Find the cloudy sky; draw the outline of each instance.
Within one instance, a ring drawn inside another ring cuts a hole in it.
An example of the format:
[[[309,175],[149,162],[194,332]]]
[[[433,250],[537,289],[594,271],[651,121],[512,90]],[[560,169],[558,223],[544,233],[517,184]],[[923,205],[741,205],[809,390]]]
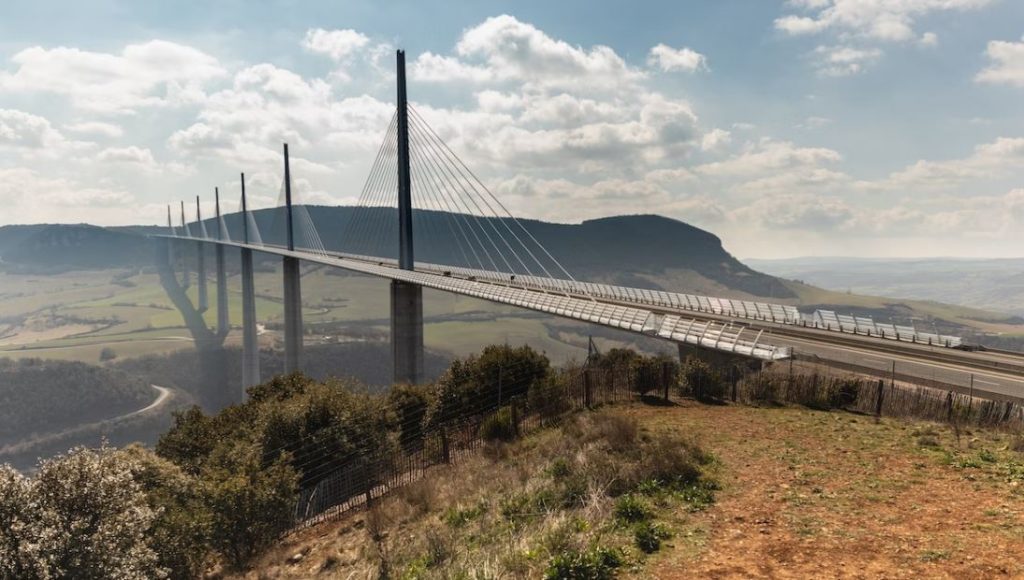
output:
[[[181,0],[38,0],[0,5],[0,224],[41,222],[158,223],[167,203],[200,194],[211,199],[214,185],[236,204],[239,171],[246,171],[254,206],[274,204],[280,186],[280,142],[290,142],[296,187],[306,203],[346,204],[357,199],[394,107],[394,49],[408,51],[411,102],[517,215],[566,222],[626,213],[661,213],[713,231],[739,256],[857,255],[876,256],[1024,256],[1024,1],[1007,0],[748,0],[629,2],[518,0],[514,2],[458,1]]]

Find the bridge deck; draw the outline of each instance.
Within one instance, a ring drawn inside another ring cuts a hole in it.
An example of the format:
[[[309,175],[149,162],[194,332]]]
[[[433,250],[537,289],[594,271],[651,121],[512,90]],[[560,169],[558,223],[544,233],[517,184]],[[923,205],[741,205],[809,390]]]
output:
[[[156,236],[164,238],[218,244],[302,259],[306,261],[388,279],[405,281],[442,291],[470,296],[682,343],[693,344],[767,360],[789,359],[794,349],[821,360],[886,370],[895,362],[899,374],[929,379],[960,390],[1024,400],[1024,354],[997,352],[976,352],[889,340],[876,335],[853,334],[762,319],[753,319],[665,306],[632,303],[626,300],[562,291],[514,286],[496,281],[459,277],[457,269],[438,271],[441,266],[425,265],[427,271],[400,270],[387,259],[296,251],[270,245],[249,245],[236,242],[175,236]]]

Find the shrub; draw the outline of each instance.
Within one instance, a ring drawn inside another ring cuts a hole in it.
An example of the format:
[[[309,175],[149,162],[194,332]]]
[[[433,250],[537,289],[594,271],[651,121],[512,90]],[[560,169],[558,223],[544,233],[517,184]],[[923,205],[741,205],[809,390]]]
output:
[[[297,476],[284,457],[264,467],[258,449],[250,444],[235,443],[218,447],[204,467],[202,475],[202,491],[205,504],[212,514],[211,531],[211,543],[224,555],[229,565],[239,569],[255,555],[277,540],[293,523],[292,516],[295,504]]]
[[[200,576],[210,551],[209,546],[212,516],[203,502],[198,480],[188,475],[178,466],[138,445],[133,445],[119,451],[133,464],[133,476],[145,492],[150,507],[158,514],[148,533],[160,567],[168,571],[169,578],[184,580],[195,578]]]
[[[422,448],[423,442],[423,425],[432,397],[432,390],[427,387],[403,384],[393,386],[387,397],[387,404],[394,414],[397,422],[399,434],[399,442],[404,450],[412,452]]]
[[[548,376],[533,383],[528,389],[528,404],[530,409],[540,415],[542,419],[549,420],[565,413],[571,408],[568,396],[566,379],[563,375],[553,373]]]
[[[527,346],[513,348],[506,345],[492,345],[484,348],[480,355],[455,360],[437,382],[437,399],[428,414],[427,423],[430,427],[441,426],[486,413],[513,398],[527,395],[531,385],[547,377],[550,371],[550,362],[546,357]]]
[[[479,429],[479,436],[485,441],[510,441],[516,437],[516,427],[514,423],[511,407],[503,407],[484,420]]]
[[[723,399],[725,395],[725,384],[706,362],[694,357],[688,357],[680,372],[681,376],[681,384],[698,400],[703,402]]]
[[[581,579],[600,580],[605,580],[613,578],[617,569],[623,565],[623,558],[617,550],[600,547],[594,547],[587,551],[567,550],[553,557],[550,561],[545,573],[545,579],[550,580],[577,580]]]
[[[105,447],[96,450],[79,448],[40,463],[35,478],[29,481],[6,467],[0,467],[0,570],[0,578],[39,578],[66,577],[70,571],[75,578],[139,578],[162,577],[167,572],[158,565],[157,556],[146,534],[158,514],[147,505],[146,495],[133,477],[135,466],[130,458]]]
[[[653,514],[652,510],[642,498],[634,495],[626,495],[619,498],[616,503],[614,509],[614,518],[621,523],[625,523],[630,524],[648,520]]]
[[[638,548],[645,553],[650,554],[659,550],[661,545],[661,541],[669,538],[670,534],[661,525],[653,523],[649,521],[638,523],[634,530],[634,541]]]
[[[42,507],[34,499],[31,481],[9,466],[0,464],[0,547],[0,578],[47,578],[48,568],[45,558],[45,528],[41,525],[42,517]]]
[[[110,361],[116,359],[117,355],[114,349],[109,347],[104,347],[100,352],[99,356],[99,360],[102,362]]]

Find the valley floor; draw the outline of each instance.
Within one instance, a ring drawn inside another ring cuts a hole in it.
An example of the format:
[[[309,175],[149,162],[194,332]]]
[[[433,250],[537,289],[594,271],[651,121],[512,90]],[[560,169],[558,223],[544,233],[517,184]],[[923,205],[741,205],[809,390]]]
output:
[[[646,431],[670,430],[690,435],[716,457],[712,473],[722,487],[713,506],[697,513],[679,503],[656,515],[674,535],[659,551],[620,571],[623,577],[692,578],[790,577],[799,578],[865,577],[876,578],[932,577],[977,578],[1024,575],[1024,452],[1020,440],[1008,434],[985,431],[955,433],[951,427],[860,416],[843,412],[825,412],[794,408],[756,408],[737,406],[706,406],[687,401],[673,407],[622,405],[613,413],[634,416]],[[365,529],[367,514],[359,511],[338,522],[319,526],[291,537],[264,557],[249,578],[347,577],[374,557]],[[468,479],[486,480],[487,458],[455,467],[443,476],[463,487]],[[446,505],[436,505],[425,520],[443,528]],[[395,535],[411,532],[395,528]]]

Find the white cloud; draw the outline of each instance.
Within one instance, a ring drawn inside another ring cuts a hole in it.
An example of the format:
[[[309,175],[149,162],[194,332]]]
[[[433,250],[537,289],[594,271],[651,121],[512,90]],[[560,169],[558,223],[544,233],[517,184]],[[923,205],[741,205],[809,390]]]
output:
[[[816,35],[831,32],[840,44],[832,46],[820,46],[813,52],[815,67],[821,76],[840,77],[860,73],[870,64],[882,57],[883,53],[878,45],[883,44],[916,42],[921,47],[935,47],[938,43],[938,34],[928,31],[919,35],[914,28],[918,21],[937,13],[980,9],[998,0],[790,0],[787,5],[803,14],[788,14],[776,19],[774,23],[776,29],[792,36]]]
[[[716,128],[704,134],[701,140],[701,149],[704,151],[714,151],[719,149],[731,141],[731,132],[718,128]]]
[[[659,44],[651,48],[647,61],[649,66],[657,66],[663,71],[681,71],[693,73],[699,70],[708,70],[706,56],[686,47],[676,49],[663,44]]]
[[[932,13],[948,11],[963,11],[981,8],[991,4],[996,0],[800,0],[788,3],[795,8],[810,12],[809,16],[791,14],[775,19],[775,28],[792,35],[814,34],[833,29],[839,33],[884,41],[907,41],[916,38],[913,27],[917,20]]]
[[[993,41],[989,42],[985,53],[990,61],[990,65],[976,75],[977,82],[997,84],[1006,84],[1024,88],[1024,37],[1021,42]]]
[[[981,180],[1006,175],[1024,165],[1024,138],[1007,138],[1003,137],[989,143],[976,146],[973,153],[965,158],[943,161],[920,160],[904,169],[892,174],[885,180],[874,185],[881,188],[912,190],[925,190],[952,188],[970,180]]]
[[[4,201],[7,214],[20,223],[46,223],[70,221],[112,224],[137,223],[140,208],[136,206],[134,196],[120,189],[84,185],[64,178],[45,177],[28,168],[0,169],[0,196]]]
[[[111,138],[115,138],[123,136],[124,132],[121,126],[111,123],[95,121],[82,122],[64,125],[63,128],[68,131],[81,134],[91,135]]]
[[[77,108],[102,113],[131,114],[144,107],[163,106],[195,102],[203,96],[202,86],[209,80],[222,76],[225,72],[216,59],[194,48],[161,40],[153,40],[145,43],[128,45],[120,54],[100,53],[65,47],[49,49],[37,46],[20,51],[10,59],[18,68],[12,73],[0,72],[0,91],[53,93],[67,97]]]
[[[308,30],[302,44],[305,49],[313,53],[325,55],[337,62],[343,61],[364,47],[369,43],[369,37],[352,29],[334,30],[326,30],[317,28]]]
[[[419,55],[411,65],[410,73],[413,79],[424,82],[467,82],[480,83],[494,79],[494,73],[485,67],[468,64],[453,57],[438,55],[428,52]]]
[[[593,89],[612,90],[623,88],[623,83],[632,83],[643,78],[645,73],[630,66],[611,48],[600,45],[585,49],[551,37],[531,24],[520,21],[513,16],[503,15],[489,18],[480,24],[464,31],[455,48],[457,58],[425,53],[414,62],[413,73],[417,79],[439,82],[452,81],[490,81],[523,83],[526,88],[558,88],[566,90],[588,87]]]
[[[725,160],[699,165],[693,169],[699,174],[716,177],[744,178],[782,170],[788,170],[803,166],[815,166],[825,163],[834,163],[841,160],[841,156],[836,150],[814,147],[800,147],[788,142],[766,140],[750,146],[744,151]]]
[[[835,77],[848,76],[862,72],[865,65],[872,63],[882,56],[882,51],[878,49],[872,49],[856,48],[848,46],[818,46],[814,52],[817,59],[816,65],[820,75]]]
[[[737,209],[732,215],[738,222],[756,225],[766,230],[787,229],[821,231],[831,231],[848,227],[856,215],[856,211],[842,199],[834,196],[824,196],[808,194],[785,194],[769,197],[758,196],[750,205]]]
[[[18,110],[6,109],[0,109],[0,147],[20,149],[51,150],[64,147],[68,143],[61,133],[52,127],[51,123],[45,118]]]
[[[101,151],[97,154],[96,159],[101,162],[116,163],[125,163],[151,166],[157,164],[151,152],[148,148],[142,148],[134,146],[114,148],[108,148]]]

